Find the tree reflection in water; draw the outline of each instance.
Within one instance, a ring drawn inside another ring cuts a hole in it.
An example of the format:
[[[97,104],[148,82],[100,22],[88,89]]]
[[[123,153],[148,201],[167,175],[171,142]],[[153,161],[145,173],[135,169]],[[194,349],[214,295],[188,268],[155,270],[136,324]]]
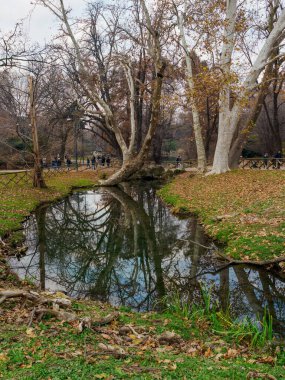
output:
[[[11,266],[23,277],[35,278],[42,288],[65,290],[70,295],[102,300],[117,305],[123,305],[139,311],[154,309],[162,297],[170,290],[179,292],[182,300],[196,302],[201,299],[201,281],[211,287],[213,300],[217,300],[225,310],[232,304],[233,312],[239,317],[248,316],[257,318],[262,315],[266,305],[274,317],[276,325],[281,329],[285,319],[284,308],[285,285],[282,280],[260,269],[252,269],[240,266],[217,271],[218,264],[213,260],[211,248],[205,248],[213,245],[205,236],[201,227],[195,218],[180,219],[172,215],[162,202],[157,198],[155,187],[151,184],[140,183],[135,185],[126,184],[120,188],[105,188],[74,194],[55,205],[39,208],[36,212],[25,224],[26,244],[29,248],[26,256],[19,260],[11,259]]]

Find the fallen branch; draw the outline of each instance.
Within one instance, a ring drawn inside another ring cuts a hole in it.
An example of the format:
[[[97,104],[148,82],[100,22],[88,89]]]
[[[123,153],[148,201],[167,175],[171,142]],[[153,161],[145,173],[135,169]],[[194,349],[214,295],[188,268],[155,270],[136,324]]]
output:
[[[234,260],[231,258],[230,258],[218,251],[214,252],[216,253],[222,258],[228,262],[227,266],[236,265],[247,265],[260,266],[264,266],[281,263],[281,262],[285,262],[285,256],[282,256],[278,258],[267,260],[260,261],[250,260]]]
[[[192,243],[201,247],[209,250],[213,248],[212,247],[206,246],[196,241],[189,239],[176,239],[180,241],[188,242]]]

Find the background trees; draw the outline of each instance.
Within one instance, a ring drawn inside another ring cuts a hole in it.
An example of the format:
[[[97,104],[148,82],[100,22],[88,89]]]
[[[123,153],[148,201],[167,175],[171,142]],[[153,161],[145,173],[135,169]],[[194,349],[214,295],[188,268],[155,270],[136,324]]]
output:
[[[74,116],[70,114],[73,105],[77,104],[80,123],[78,130],[81,135],[95,136],[86,149],[89,155],[97,148],[112,153],[122,159],[122,168],[107,183],[114,184],[129,178],[149,159],[159,163],[163,154],[163,147],[174,147],[172,154],[182,153],[184,158],[198,158],[198,168],[204,171],[206,167],[206,158],[213,161],[213,173],[220,173],[237,166],[242,150],[249,141],[255,150],[261,152],[265,150],[272,154],[282,148],[283,133],[282,127],[284,67],[283,45],[285,16],[282,0],[260,1],[254,9],[249,1],[160,0],[154,4],[144,0],[131,0],[120,5],[90,1],[82,19],[73,19],[63,0],[37,0],[38,4],[46,7],[55,14],[60,24],[60,34],[44,51],[35,53],[35,48],[28,49],[16,32],[9,37],[2,38],[2,71],[0,81],[2,92],[2,122],[0,132],[9,146],[8,138],[18,139],[16,132],[17,118],[21,118],[22,130],[24,124],[19,107],[25,108],[25,100],[15,101],[15,79],[29,71],[37,78],[39,139],[43,156],[70,154],[75,137]],[[9,128],[4,127],[4,119],[8,120]],[[17,69],[10,67],[17,64]]]

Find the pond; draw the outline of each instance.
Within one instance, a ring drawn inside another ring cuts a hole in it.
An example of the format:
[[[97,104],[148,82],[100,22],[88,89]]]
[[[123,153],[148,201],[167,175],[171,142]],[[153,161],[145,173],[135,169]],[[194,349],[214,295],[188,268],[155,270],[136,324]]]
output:
[[[147,311],[159,308],[159,300],[164,300],[169,291],[177,293],[181,300],[195,302],[201,300],[203,287],[207,288],[212,298],[212,302],[217,302],[225,310],[229,308],[236,317],[241,318],[248,316],[254,319],[262,318],[265,307],[269,310],[274,319],[275,330],[280,332],[285,330],[285,281],[264,270],[243,266],[228,267],[221,270],[223,264],[217,260],[214,253],[216,246],[205,234],[195,217],[180,218],[173,215],[156,194],[157,186],[152,182],[140,182],[135,184],[123,184],[121,188],[99,188],[93,191],[77,192],[55,204],[39,208],[24,224],[26,240],[25,244],[28,248],[26,255],[18,258],[14,257],[10,260],[11,267],[22,278],[31,279],[39,284],[42,289],[58,290],[64,291],[71,296],[105,301],[117,306],[125,306],[137,311]]]

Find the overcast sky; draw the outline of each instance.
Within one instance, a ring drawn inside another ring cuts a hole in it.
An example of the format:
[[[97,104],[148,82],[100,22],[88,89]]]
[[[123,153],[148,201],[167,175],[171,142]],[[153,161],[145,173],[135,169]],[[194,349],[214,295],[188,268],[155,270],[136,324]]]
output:
[[[58,25],[54,16],[50,12],[50,11],[40,6],[35,6],[31,4],[31,0],[0,0],[0,30],[3,32],[8,32],[13,29],[16,23],[24,19],[24,30],[28,33],[31,40],[40,42],[42,44],[45,40],[49,40],[50,36],[56,33]],[[85,0],[66,0],[65,3],[72,7],[73,11],[72,15],[76,15],[78,16],[82,14],[86,4]]]

